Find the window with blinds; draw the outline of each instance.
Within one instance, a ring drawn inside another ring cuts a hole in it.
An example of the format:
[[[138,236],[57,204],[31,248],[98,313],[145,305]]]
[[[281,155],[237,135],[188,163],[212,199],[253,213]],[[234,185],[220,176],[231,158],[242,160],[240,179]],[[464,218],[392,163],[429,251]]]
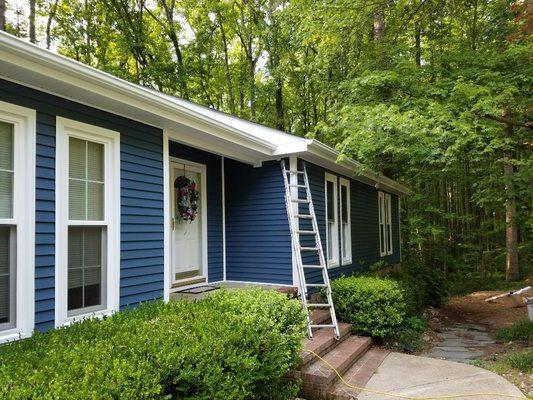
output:
[[[0,330],[8,329],[15,326],[15,284],[16,280],[15,273],[15,250],[14,243],[16,239],[16,223],[13,218],[14,178],[14,125],[6,122],[0,121]]]
[[[337,177],[326,173],[325,180],[326,213],[327,227],[327,256],[328,266],[336,266],[339,262],[339,252],[338,229],[337,195]]]
[[[381,256],[389,255],[393,253],[392,223],[391,210],[391,195],[380,191],[378,193],[379,224],[380,253]]]
[[[93,142],[69,136],[68,146],[69,164],[68,184],[69,214],[68,241],[67,298],[67,308],[69,316],[105,308],[105,236],[106,232],[104,195],[105,191],[105,148],[103,144]],[[97,221],[102,221],[101,227]]]
[[[341,231],[341,249],[342,263],[346,265],[352,262],[351,230],[350,200],[350,181],[340,177],[340,209]]]

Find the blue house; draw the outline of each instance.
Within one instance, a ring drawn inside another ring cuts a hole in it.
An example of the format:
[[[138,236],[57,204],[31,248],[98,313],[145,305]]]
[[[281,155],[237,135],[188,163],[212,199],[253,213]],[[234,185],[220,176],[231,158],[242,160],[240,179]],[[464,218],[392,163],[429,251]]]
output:
[[[36,329],[43,331],[64,325],[88,315],[104,315],[154,299],[169,299],[172,291],[209,283],[240,282],[294,286],[298,284],[285,202],[285,188],[280,161],[294,169],[305,160],[316,215],[331,278],[367,267],[381,259],[394,263],[400,262],[399,198],[409,192],[403,186],[339,155],[335,150],[315,140],[298,137],[221,113],[120,79],[0,32],[0,342],[28,336]]]

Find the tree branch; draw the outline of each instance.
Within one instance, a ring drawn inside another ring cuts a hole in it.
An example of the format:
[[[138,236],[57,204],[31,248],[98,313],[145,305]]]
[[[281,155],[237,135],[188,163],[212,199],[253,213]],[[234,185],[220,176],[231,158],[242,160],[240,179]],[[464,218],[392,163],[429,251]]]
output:
[[[483,114],[475,113],[477,116],[488,119],[496,121],[502,123],[514,126],[523,127],[531,129],[533,129],[533,121],[523,122],[510,119],[505,117],[501,117],[487,114]]]

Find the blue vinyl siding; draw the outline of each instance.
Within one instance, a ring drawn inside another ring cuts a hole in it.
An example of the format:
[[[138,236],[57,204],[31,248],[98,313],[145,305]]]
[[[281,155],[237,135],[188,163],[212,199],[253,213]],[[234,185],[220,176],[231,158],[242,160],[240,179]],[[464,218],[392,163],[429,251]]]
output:
[[[222,281],[223,277],[223,255],[222,202],[221,157],[217,155],[200,150],[178,143],[171,141],[169,145],[169,152],[170,156],[206,165],[207,175],[207,223],[208,245],[208,282]]]
[[[56,115],[121,132],[121,255],[120,304],[122,308],[134,305],[142,301],[163,297],[163,170],[162,153],[163,143],[161,130],[111,114],[4,80],[0,80],[0,100],[37,110],[36,204],[35,271],[35,319],[36,329],[43,331],[54,327],[55,301],[55,128]]]
[[[333,279],[343,274],[348,275],[355,272],[368,269],[372,264],[380,260],[379,249],[378,208],[378,190],[371,186],[358,181],[332,172],[310,163],[306,163],[314,206],[319,228],[324,254],[326,254],[325,176],[325,172],[342,177],[350,180],[350,205],[352,252],[352,264],[329,268],[329,276]],[[393,254],[382,258],[391,263],[396,263],[400,261],[399,251],[398,196],[391,194],[392,202]],[[308,281],[317,282],[321,280],[319,273],[314,271],[306,274]],[[316,256],[304,255],[304,263],[317,263]],[[340,222],[339,224],[339,253],[340,251]]]
[[[236,161],[225,159],[225,172],[226,232],[226,254],[227,280],[281,284],[292,284],[292,266],[291,241],[284,199],[284,186],[279,161],[265,162],[261,168],[254,168]]]

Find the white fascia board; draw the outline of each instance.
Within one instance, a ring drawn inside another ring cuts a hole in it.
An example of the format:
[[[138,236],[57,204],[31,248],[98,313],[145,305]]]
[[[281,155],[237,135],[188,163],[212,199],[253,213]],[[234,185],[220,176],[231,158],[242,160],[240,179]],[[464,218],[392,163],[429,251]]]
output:
[[[14,68],[27,70],[31,74],[38,74],[67,83],[80,90],[80,96],[86,91],[96,96],[100,96],[152,114],[158,118],[183,124],[232,142],[236,145],[246,147],[261,154],[271,156],[276,149],[276,145],[204,115],[182,106],[176,98],[126,81],[68,58],[23,41],[8,34],[0,32],[0,60],[12,64]],[[39,88],[63,97],[60,93],[54,93],[53,88]],[[98,108],[97,104],[83,103]],[[135,116],[123,115],[136,120]],[[9,73],[5,70],[5,74],[9,80]],[[139,121],[144,123],[153,124],[146,121]],[[164,129],[166,126],[157,126]],[[3,70],[0,75],[4,75]],[[114,110],[105,110],[111,112]]]

